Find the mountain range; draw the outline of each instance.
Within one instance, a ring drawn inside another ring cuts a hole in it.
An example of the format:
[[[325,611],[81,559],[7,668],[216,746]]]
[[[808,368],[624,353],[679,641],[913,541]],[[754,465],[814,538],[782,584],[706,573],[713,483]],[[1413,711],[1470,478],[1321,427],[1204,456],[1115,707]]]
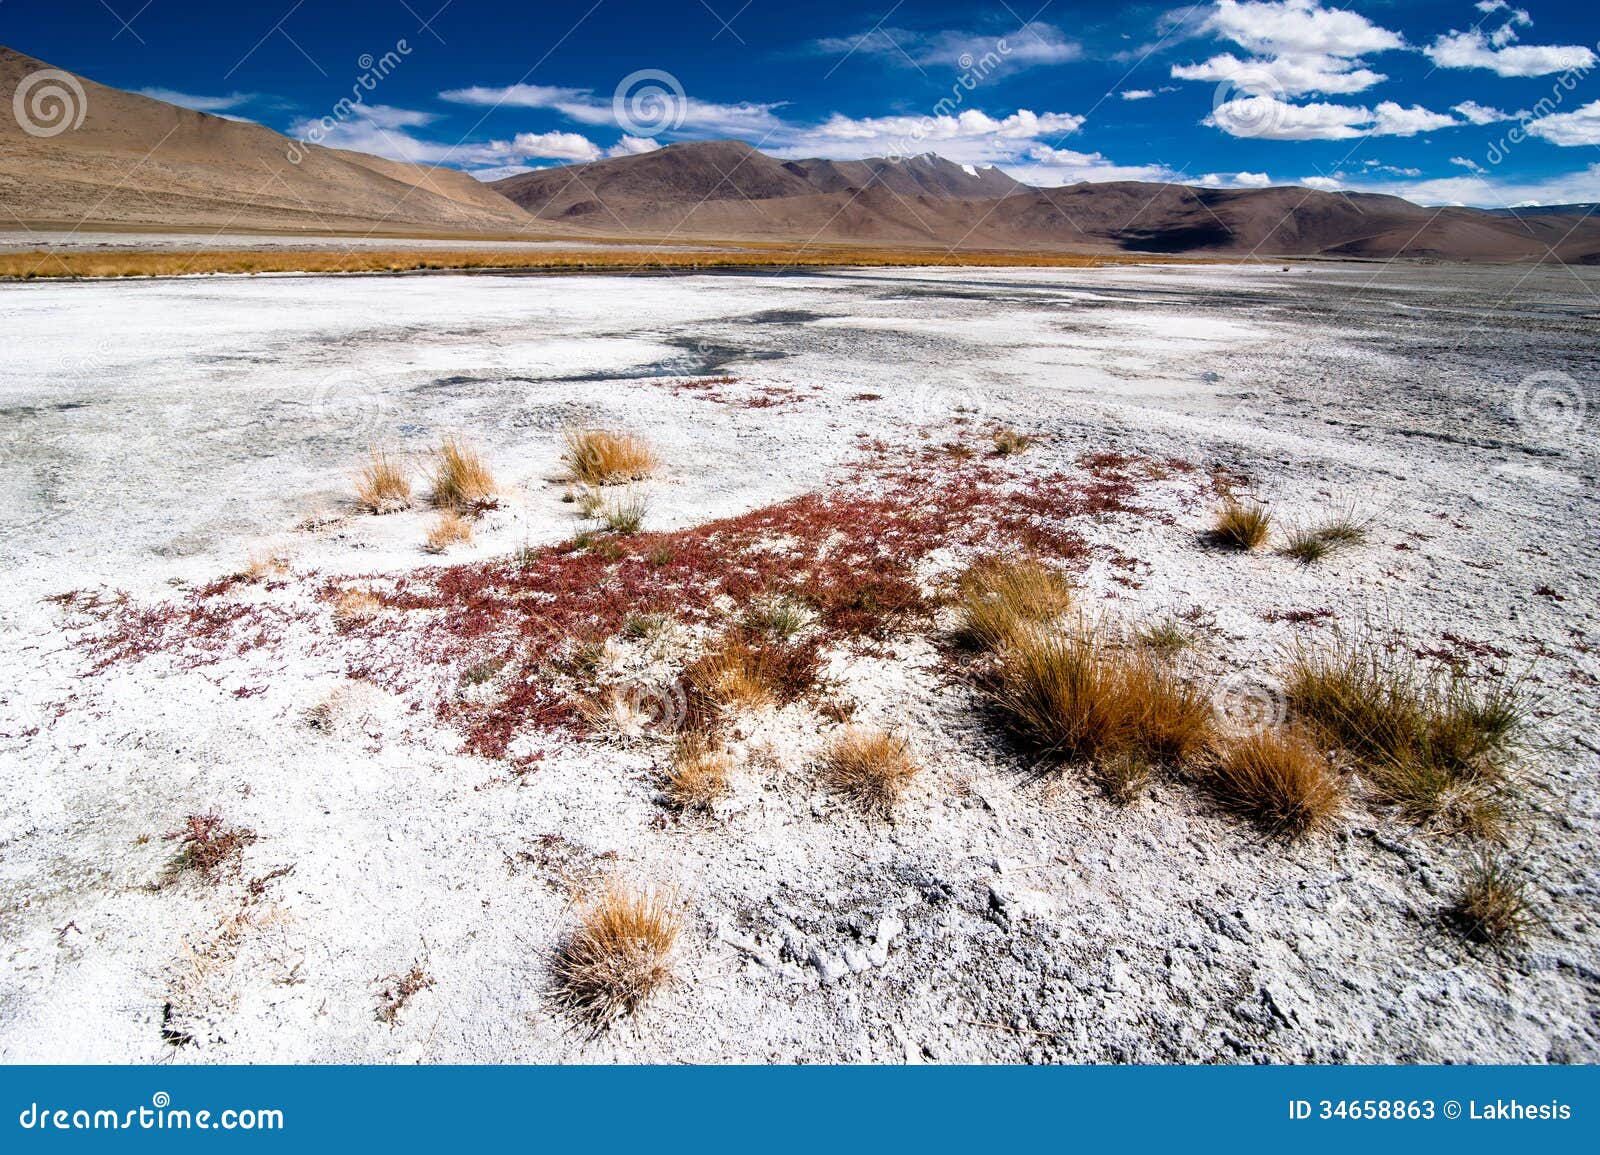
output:
[[[1113,252],[1503,261],[1558,259],[1571,264],[1600,264],[1600,215],[1593,204],[1510,210],[1425,207],[1388,195],[1315,191],[1297,186],[1227,189],[1135,182],[1082,183],[1048,190],[1021,184],[996,168],[958,165],[937,155],[845,161],[776,158],[734,139],[678,143],[647,153],[531,171],[486,184],[451,168],[411,164],[292,140],[259,124],[197,112],[73,76],[82,94],[77,126],[43,137],[0,112],[0,212],[29,227],[108,225],[159,229],[280,230],[324,234],[355,232],[693,241],[804,243],[1021,252]],[[48,64],[0,46],[0,110],[13,109],[16,87]]]

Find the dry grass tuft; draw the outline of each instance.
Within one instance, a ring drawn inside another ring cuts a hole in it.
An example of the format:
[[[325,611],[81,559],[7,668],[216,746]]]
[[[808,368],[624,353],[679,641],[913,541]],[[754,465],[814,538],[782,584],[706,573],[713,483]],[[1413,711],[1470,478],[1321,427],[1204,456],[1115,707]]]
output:
[[[424,549],[431,553],[443,553],[453,545],[470,543],[473,538],[473,532],[470,522],[452,510],[444,510],[439,516],[429,531],[425,540]]]
[[[1010,561],[991,559],[976,563],[962,575],[959,588],[960,619],[957,635],[964,643],[985,651],[999,648],[1020,629],[1054,621],[1069,608],[1072,596],[1072,583],[1059,571],[1032,559]]]
[[[431,499],[433,506],[458,512],[469,510],[490,500],[496,491],[496,483],[489,469],[477,451],[459,438],[445,437],[436,451],[432,477],[433,490]]]
[[[419,961],[415,961],[409,971],[404,974],[395,973],[375,981],[384,985],[379,994],[375,1018],[393,1028],[399,1024],[401,1014],[415,995],[433,986],[435,981],[424,969]]]
[[[1268,729],[1227,742],[1204,771],[1204,781],[1225,806],[1254,820],[1271,833],[1294,839],[1333,818],[1343,806],[1343,786],[1325,755],[1307,736],[1293,729]]]
[[[1093,629],[1080,623],[1065,632],[1027,630],[1016,633],[1001,650],[999,672],[992,693],[1009,729],[1029,747],[1053,759],[1109,764],[1113,759],[1184,762],[1208,745],[1215,726],[1210,698],[1187,684],[1149,651],[1112,646]]]
[[[1264,544],[1270,534],[1271,514],[1267,507],[1259,503],[1242,503],[1229,498],[1218,511],[1210,536],[1214,543],[1228,548],[1247,551],[1255,549]]]
[[[337,630],[347,630],[370,620],[382,611],[381,599],[368,590],[350,589],[342,592],[334,603],[332,610],[333,621]]]
[[[582,917],[581,923],[560,948],[554,963],[559,1003],[598,1032],[622,1015],[633,1013],[671,979],[670,957],[682,927],[682,914],[675,892],[656,888],[637,893],[614,881]]]
[[[235,577],[239,581],[248,584],[257,584],[274,577],[286,577],[291,571],[289,560],[281,555],[257,555],[253,554],[245,566]]]
[[[1363,762],[1375,792],[1413,823],[1440,820],[1449,826],[1491,836],[1498,832],[1507,782],[1506,760],[1524,726],[1531,704],[1518,684],[1490,678],[1475,685],[1459,672],[1427,673],[1402,651],[1388,651],[1369,634],[1340,637],[1324,648],[1300,647],[1290,655],[1284,682],[1291,706],[1330,743],[1343,747]]]
[[[1485,856],[1469,871],[1461,895],[1450,912],[1453,920],[1466,937],[1500,948],[1512,945],[1524,939],[1535,922],[1526,884],[1507,863]]]
[[[823,781],[832,789],[852,799],[867,812],[887,817],[921,768],[904,738],[883,731],[865,727],[850,727],[831,742],[823,754],[821,764]]]
[[[608,529],[615,533],[626,535],[637,533],[641,530],[649,508],[649,496],[641,492],[630,492],[606,502],[598,515]]]
[[[1283,550],[1284,554],[1305,564],[1310,564],[1345,546],[1359,544],[1366,540],[1371,523],[1370,519],[1361,519],[1352,510],[1335,515],[1315,526],[1303,526],[1293,529]]]
[[[1134,633],[1139,644],[1163,656],[1173,655],[1194,646],[1194,635],[1178,621],[1169,617],[1157,622],[1141,626]]]
[[[999,456],[1009,456],[1022,453],[1031,445],[1033,438],[1029,435],[1023,434],[1008,428],[1002,428],[994,432],[992,436],[995,454]]]
[[[368,460],[360,469],[355,478],[355,491],[358,506],[374,514],[381,515],[400,511],[410,507],[412,486],[404,466],[398,458],[381,449],[375,449],[370,452]]]
[[[688,725],[711,728],[725,712],[791,702],[805,695],[815,686],[820,670],[820,658],[815,643],[788,644],[738,631],[726,635],[686,668],[684,677],[689,687]]]
[[[712,737],[701,733],[690,733],[680,736],[675,746],[663,790],[664,797],[673,808],[684,811],[711,811],[718,800],[728,792],[732,759]]]
[[[592,486],[640,480],[650,476],[659,466],[659,458],[643,439],[634,435],[602,430],[568,430],[564,436],[566,445],[563,459],[575,479]]]

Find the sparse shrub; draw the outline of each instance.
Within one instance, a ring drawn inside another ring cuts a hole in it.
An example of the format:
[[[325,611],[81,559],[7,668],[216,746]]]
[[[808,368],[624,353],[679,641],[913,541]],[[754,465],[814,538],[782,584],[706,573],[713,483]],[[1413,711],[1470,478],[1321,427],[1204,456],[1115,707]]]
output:
[[[1135,632],[1135,637],[1140,644],[1161,655],[1172,655],[1187,649],[1194,644],[1193,635],[1174,619],[1166,618],[1157,622],[1141,626]]]
[[[659,466],[659,458],[644,440],[634,435],[601,430],[569,430],[565,435],[566,449],[562,457],[575,479],[592,486],[639,480],[650,476]]]
[[[991,650],[1000,646],[1020,628],[1046,623],[1057,618],[1067,610],[1071,602],[1072,586],[1067,577],[1057,570],[1032,559],[1006,561],[992,559],[975,563],[963,574],[959,585],[960,617],[957,634],[965,643],[982,650]]]
[[[1307,564],[1321,559],[1339,547],[1361,543],[1366,540],[1370,522],[1358,518],[1353,511],[1346,511],[1313,526],[1302,526],[1292,530],[1283,551],[1288,556]]]
[[[727,791],[732,759],[710,736],[698,732],[680,735],[675,745],[663,792],[669,804],[679,810],[709,811]]]
[[[1137,754],[1149,760],[1186,761],[1211,739],[1214,711],[1208,698],[1147,652],[1111,646],[1093,629],[1080,623],[1067,631],[1024,630],[1014,634],[1001,651],[998,675],[992,693],[1009,729],[1024,743],[1043,754],[1060,760],[1094,762]]]
[[[670,626],[672,620],[669,615],[657,612],[632,614],[624,621],[623,632],[626,637],[642,640],[647,640],[660,634]]]
[[[1118,804],[1127,805],[1135,801],[1143,791],[1150,778],[1152,767],[1149,759],[1142,751],[1132,749],[1102,757],[1095,765],[1095,776],[1109,798]]]
[[[1475,863],[1468,873],[1460,896],[1450,912],[1454,922],[1466,937],[1497,947],[1507,947],[1524,939],[1534,922],[1527,886],[1506,862],[1486,856]]]
[[[1303,734],[1291,729],[1266,729],[1226,742],[1202,774],[1207,786],[1225,806],[1258,822],[1270,832],[1294,839],[1332,818],[1341,809],[1343,794],[1341,783],[1324,753]]]
[[[746,615],[746,624],[754,629],[769,633],[782,640],[790,640],[812,623],[814,616],[806,607],[787,597],[778,596],[759,600],[750,607]]]
[[[375,617],[382,609],[382,601],[369,590],[351,589],[342,592],[334,602],[332,614],[335,627],[340,630],[350,629]]]
[[[587,518],[595,518],[605,506],[605,498],[598,488],[587,486],[583,486],[576,490],[568,490],[580,516]]]
[[[358,506],[374,514],[381,515],[407,509],[411,503],[411,483],[401,460],[382,449],[373,449],[355,478],[355,489]]]
[[[1248,551],[1258,548],[1268,539],[1271,525],[1271,513],[1265,505],[1253,502],[1245,504],[1231,498],[1226,501],[1218,512],[1210,535],[1213,542],[1227,548]]]
[[[1022,453],[1031,445],[1033,438],[1029,435],[1023,434],[1008,428],[1003,428],[995,431],[992,439],[996,455],[1003,456],[1009,456]]]
[[[1506,759],[1527,715],[1529,703],[1518,685],[1496,678],[1473,683],[1457,670],[1444,675],[1422,671],[1405,653],[1386,651],[1369,633],[1338,637],[1331,646],[1300,646],[1290,655],[1284,680],[1291,706],[1329,741],[1361,759],[1376,793],[1414,823],[1438,819],[1456,827],[1490,835],[1498,829],[1506,780]]]
[[[424,550],[431,553],[443,553],[453,545],[470,543],[473,538],[473,532],[470,522],[452,510],[447,509],[441,512],[425,538]]]
[[[612,532],[625,535],[637,533],[642,527],[649,505],[648,495],[642,493],[628,493],[606,503],[601,515],[603,522]]]
[[[290,571],[288,559],[280,555],[270,555],[252,554],[246,565],[236,576],[236,580],[246,584],[256,584],[274,577],[282,577],[288,575]]]
[[[593,1030],[604,1029],[621,1015],[633,1013],[671,979],[671,955],[681,930],[682,916],[676,894],[659,888],[635,892],[614,881],[583,915],[579,925],[558,950],[554,965],[558,1001]]]
[[[489,469],[477,451],[456,436],[446,436],[436,451],[432,477],[433,491],[431,500],[434,505],[443,509],[460,512],[470,510],[491,501],[496,490],[496,483]]]
[[[177,851],[168,868],[168,876],[173,879],[185,873],[194,873],[211,882],[218,881],[224,868],[237,862],[242,856],[244,848],[257,840],[255,832],[247,828],[229,826],[215,813],[189,816],[183,829],[167,834],[166,839],[177,842]]]
[[[832,789],[847,796],[867,812],[888,816],[920,769],[906,741],[899,736],[869,727],[850,727],[829,743],[821,759],[822,779]]]
[[[374,981],[384,985],[380,992],[375,1017],[392,1028],[399,1024],[400,1016],[415,995],[433,986],[435,981],[423,968],[420,961],[414,960],[413,965],[404,975],[396,973]]]

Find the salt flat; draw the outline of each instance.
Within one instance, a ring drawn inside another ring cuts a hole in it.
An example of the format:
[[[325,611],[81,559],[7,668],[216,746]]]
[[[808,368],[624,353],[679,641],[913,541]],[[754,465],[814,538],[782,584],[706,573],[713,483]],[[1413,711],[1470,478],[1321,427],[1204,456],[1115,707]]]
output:
[[[0,286],[8,355],[0,367],[0,924],[0,1055],[9,1060],[157,1060],[1593,1061],[1600,1057],[1597,884],[1595,552],[1600,273],[1549,269],[1255,264],[1106,270],[939,269],[674,277],[230,277]],[[1417,647],[1529,673],[1545,698],[1511,846],[1534,886],[1543,924],[1514,959],[1467,946],[1439,920],[1475,848],[1358,804],[1335,831],[1289,848],[1258,836],[1175,778],[1120,810],[1072,775],[1028,776],[924,630],[832,656],[832,672],[861,714],[910,733],[929,769],[892,826],[837,811],[805,774],[824,721],[794,709],[751,721],[740,736],[747,759],[729,812],[707,825],[664,820],[650,783],[659,743],[541,735],[539,770],[512,778],[393,688],[353,684],[339,637],[296,625],[269,646],[197,664],[165,652],[91,673],[94,623],[51,597],[76,590],[157,606],[270,554],[292,567],[273,604],[314,608],[316,583],[342,575],[403,575],[441,562],[419,550],[431,514],[358,515],[350,508],[350,474],[373,443],[421,453],[452,431],[483,448],[505,491],[453,565],[567,540],[581,527],[560,477],[561,432],[578,424],[628,428],[649,436],[667,465],[650,490],[649,529],[689,527],[830,486],[856,466],[1010,426],[1036,436],[1019,469],[1059,470],[1104,451],[1193,466],[1144,495],[1153,516],[1087,519],[1083,603],[1119,622],[1199,610],[1194,674],[1250,691],[1294,638],[1375,621],[1404,630]],[[691,909],[677,987],[635,1021],[591,1041],[549,1007],[549,956],[571,918],[571,891],[548,877],[551,846],[682,887]],[[1202,545],[1216,469],[1241,479],[1288,523],[1350,505],[1375,518],[1370,541],[1309,568],[1274,554],[1231,556]],[[263,898],[239,884],[156,886],[185,816],[210,812],[256,831],[242,877],[268,878]],[[419,960],[433,979],[396,1027],[374,1020],[380,981]],[[308,710],[360,698],[339,726],[307,727]],[[681,382],[731,375],[720,401]]]

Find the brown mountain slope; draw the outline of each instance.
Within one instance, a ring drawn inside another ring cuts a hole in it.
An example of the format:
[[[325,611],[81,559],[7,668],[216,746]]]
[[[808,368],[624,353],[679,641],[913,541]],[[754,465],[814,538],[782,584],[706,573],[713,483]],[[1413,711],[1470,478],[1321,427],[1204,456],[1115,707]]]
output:
[[[470,176],[450,169],[433,169],[317,146],[299,146],[266,127],[195,112],[78,77],[82,101],[66,90],[71,111],[83,110],[82,124],[50,136],[30,135],[14,115],[13,99],[18,83],[49,65],[0,46],[0,219],[17,222],[292,228],[316,231],[351,230],[479,232],[515,229],[531,223],[525,212]],[[291,150],[302,157],[297,165],[289,160]]]
[[[1300,187],[1224,190],[1135,182],[1086,183],[1050,190],[1023,186],[993,168],[971,172],[938,157],[844,162],[817,160],[781,162],[734,140],[675,145],[650,154],[536,171],[496,182],[494,187],[541,219],[611,233],[948,247],[1278,256],[1297,255],[1504,261],[1546,258],[1551,252],[1572,263],[1600,262],[1600,214],[1584,218],[1586,206],[1528,215],[1457,208],[1426,208],[1389,195],[1323,193]]]

